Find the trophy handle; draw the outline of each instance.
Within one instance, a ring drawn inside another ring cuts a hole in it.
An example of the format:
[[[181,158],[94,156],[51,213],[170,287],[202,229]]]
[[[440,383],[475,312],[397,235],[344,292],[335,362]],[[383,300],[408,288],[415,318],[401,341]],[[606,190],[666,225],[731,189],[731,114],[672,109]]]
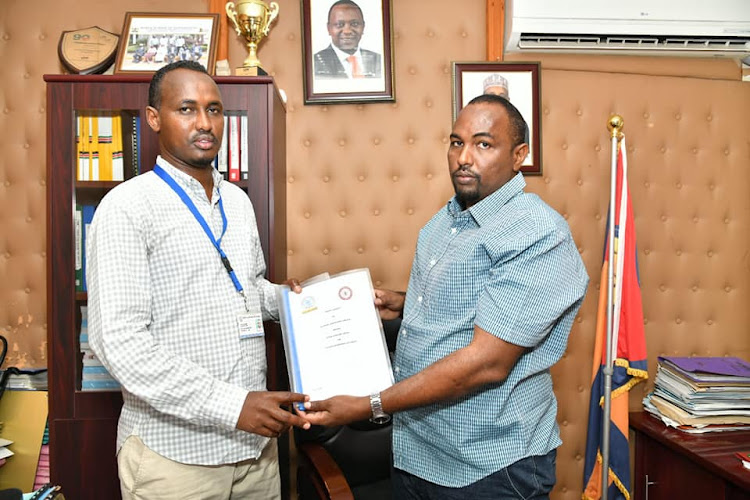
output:
[[[265,34],[267,36],[269,32],[271,23],[275,20],[278,15],[279,11],[279,6],[277,2],[271,2],[269,5],[269,15],[268,19],[266,23]]]
[[[238,36],[242,36],[242,35],[236,15],[235,6],[233,1],[228,1],[225,7],[226,12],[228,16],[233,22],[236,32]]]

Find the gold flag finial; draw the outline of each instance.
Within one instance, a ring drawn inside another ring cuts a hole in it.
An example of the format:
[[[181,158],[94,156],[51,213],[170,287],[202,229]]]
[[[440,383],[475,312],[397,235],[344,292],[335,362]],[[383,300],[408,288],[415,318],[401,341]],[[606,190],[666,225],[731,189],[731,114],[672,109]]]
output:
[[[622,130],[624,124],[624,120],[620,115],[614,114],[608,119],[607,127],[610,132],[612,138],[616,138],[619,140],[623,137]]]

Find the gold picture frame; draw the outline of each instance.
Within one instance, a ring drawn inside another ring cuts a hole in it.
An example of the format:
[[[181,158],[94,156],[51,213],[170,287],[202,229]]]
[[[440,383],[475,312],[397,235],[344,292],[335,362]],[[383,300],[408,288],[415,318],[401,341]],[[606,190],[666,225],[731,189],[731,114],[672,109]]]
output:
[[[208,13],[204,14],[188,13],[154,13],[126,12],[116,60],[114,72],[118,74],[151,74],[165,65],[177,60],[195,60],[202,64],[212,76],[214,72],[219,26],[219,15]]]

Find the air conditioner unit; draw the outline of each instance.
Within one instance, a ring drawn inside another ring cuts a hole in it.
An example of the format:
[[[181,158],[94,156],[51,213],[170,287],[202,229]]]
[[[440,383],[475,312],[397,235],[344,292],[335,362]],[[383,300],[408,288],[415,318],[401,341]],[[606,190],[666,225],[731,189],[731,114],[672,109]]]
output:
[[[505,21],[505,51],[616,53],[655,55],[717,56],[743,58],[750,55],[750,0],[506,0]]]

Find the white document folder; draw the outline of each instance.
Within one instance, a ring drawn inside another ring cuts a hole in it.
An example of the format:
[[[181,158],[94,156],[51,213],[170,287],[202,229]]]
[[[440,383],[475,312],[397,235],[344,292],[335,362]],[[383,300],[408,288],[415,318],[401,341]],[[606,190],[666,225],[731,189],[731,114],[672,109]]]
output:
[[[379,392],[391,386],[394,382],[390,359],[381,321],[374,304],[374,293],[369,271],[365,268],[348,271],[332,276],[325,274],[317,276],[302,284],[303,290],[299,295],[286,286],[279,287],[279,310],[291,388],[295,392],[307,394],[313,400],[319,400],[338,395],[364,396]]]

